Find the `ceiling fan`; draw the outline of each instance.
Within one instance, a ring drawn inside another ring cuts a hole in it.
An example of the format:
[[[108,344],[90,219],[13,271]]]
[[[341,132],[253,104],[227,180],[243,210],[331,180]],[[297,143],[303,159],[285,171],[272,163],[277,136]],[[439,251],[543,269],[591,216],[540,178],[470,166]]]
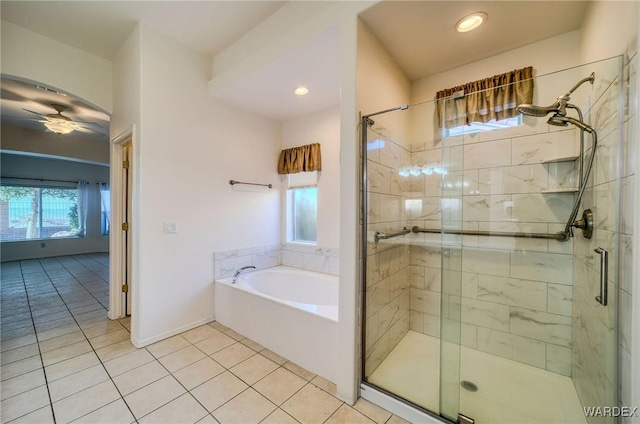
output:
[[[22,109],[25,111],[39,116],[45,119],[39,119],[36,121],[43,123],[48,130],[60,135],[67,134],[73,131],[77,131],[87,133],[91,133],[101,135],[106,135],[103,133],[84,126],[87,125],[93,125],[99,128],[103,128],[99,124],[92,122],[74,121],[61,113],[68,109],[66,106],[54,103],[50,106],[57,111],[57,113],[43,114],[27,109]]]

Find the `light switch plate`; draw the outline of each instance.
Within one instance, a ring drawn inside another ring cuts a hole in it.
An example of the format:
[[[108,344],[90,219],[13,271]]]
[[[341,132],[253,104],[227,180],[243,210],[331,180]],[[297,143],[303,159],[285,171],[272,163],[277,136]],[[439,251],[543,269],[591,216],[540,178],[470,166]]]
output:
[[[172,234],[177,233],[177,226],[175,222],[165,222],[164,225],[164,233],[167,234]]]

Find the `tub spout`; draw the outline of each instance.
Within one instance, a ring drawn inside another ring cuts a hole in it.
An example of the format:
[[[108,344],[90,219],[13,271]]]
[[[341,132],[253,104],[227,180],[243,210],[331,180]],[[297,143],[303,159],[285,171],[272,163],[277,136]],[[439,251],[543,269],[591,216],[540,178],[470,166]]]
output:
[[[253,266],[245,266],[240,268],[234,273],[231,284],[235,284],[237,280],[237,279],[241,272],[247,269],[254,269],[257,267]]]

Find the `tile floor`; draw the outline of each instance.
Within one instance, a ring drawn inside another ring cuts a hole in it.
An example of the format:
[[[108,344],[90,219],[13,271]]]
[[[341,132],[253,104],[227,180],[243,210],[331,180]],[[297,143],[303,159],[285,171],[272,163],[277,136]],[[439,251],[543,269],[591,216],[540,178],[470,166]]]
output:
[[[584,413],[571,378],[474,349],[450,344],[444,348],[450,348],[450,363],[459,364],[459,369],[443,369],[442,377],[453,380],[454,395],[443,399],[444,412],[454,415],[451,411],[459,411],[472,418],[479,424],[586,424]],[[437,413],[440,407],[440,340],[410,330],[368,379],[372,383]],[[468,380],[478,385],[478,392],[472,392],[460,389],[459,380]]]
[[[130,342],[130,318],[112,321],[105,316],[108,303],[108,254],[88,254],[2,263],[1,281],[1,422],[6,423],[243,423],[379,423],[396,424],[406,422],[361,398],[352,408],[335,397],[335,385],[288,361],[254,342],[215,322],[191,330],[141,349],[136,349]]]

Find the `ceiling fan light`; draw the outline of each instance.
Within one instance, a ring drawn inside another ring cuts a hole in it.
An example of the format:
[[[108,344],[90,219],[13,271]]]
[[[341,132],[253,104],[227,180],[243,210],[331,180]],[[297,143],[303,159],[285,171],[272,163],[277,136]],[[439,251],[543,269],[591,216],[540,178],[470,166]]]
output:
[[[59,119],[55,119],[44,123],[45,127],[51,131],[55,133],[60,135],[67,134],[75,130],[75,126],[70,122],[63,120]]]

